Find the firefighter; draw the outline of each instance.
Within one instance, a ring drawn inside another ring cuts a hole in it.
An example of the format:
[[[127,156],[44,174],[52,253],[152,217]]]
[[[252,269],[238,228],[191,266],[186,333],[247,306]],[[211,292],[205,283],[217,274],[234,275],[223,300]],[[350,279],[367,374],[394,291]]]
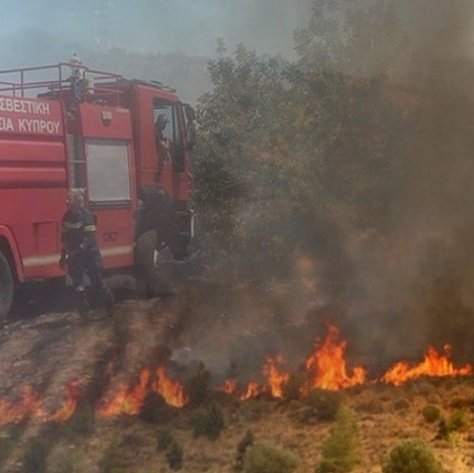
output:
[[[67,204],[68,208],[62,219],[62,249],[59,264],[62,269],[68,268],[68,272],[72,280],[77,300],[80,317],[86,322],[89,305],[87,297],[85,275],[89,277],[91,288],[100,294],[109,316],[113,315],[113,311],[115,300],[112,292],[103,281],[101,257],[95,238],[96,229],[94,217],[90,211],[85,205],[84,192],[80,189],[73,189],[68,192]]]
[[[167,115],[163,114],[159,114],[155,122],[155,131],[157,147],[159,152],[160,157],[163,162],[169,162],[171,159],[170,151],[171,143],[169,139],[165,137],[164,132],[166,127],[169,122]]]

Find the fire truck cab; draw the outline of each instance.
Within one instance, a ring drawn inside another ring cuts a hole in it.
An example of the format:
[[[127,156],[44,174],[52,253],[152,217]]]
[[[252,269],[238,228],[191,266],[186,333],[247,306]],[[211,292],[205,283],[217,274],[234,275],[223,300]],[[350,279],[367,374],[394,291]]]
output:
[[[192,181],[190,170],[191,150],[195,141],[193,109],[181,102],[175,90],[156,82],[128,80],[117,74],[92,70],[78,63],[61,63],[55,65],[0,71],[0,321],[8,313],[16,285],[29,280],[54,278],[65,276],[58,266],[61,244],[61,224],[68,188],[81,188],[85,190],[88,203],[96,219],[98,245],[101,251],[104,269],[109,272],[134,272],[145,291],[150,292],[154,289],[154,251],[167,244],[176,258],[185,258],[187,244],[192,232],[192,214],[189,204]],[[166,123],[165,129],[158,131],[154,125],[160,115]]]

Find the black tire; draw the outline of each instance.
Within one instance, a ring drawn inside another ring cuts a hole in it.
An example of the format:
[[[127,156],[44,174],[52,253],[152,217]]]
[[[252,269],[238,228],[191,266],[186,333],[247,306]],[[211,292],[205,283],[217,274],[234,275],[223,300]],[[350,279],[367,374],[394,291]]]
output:
[[[0,251],[0,327],[4,323],[9,312],[12,304],[13,299],[14,285],[13,277],[10,266],[7,260]]]
[[[154,262],[154,254],[157,247],[156,232],[152,230],[146,232],[139,237],[136,244],[135,253],[136,281],[137,291],[138,297],[152,297],[161,294],[169,294],[170,290],[163,273],[163,269],[160,265],[156,266]]]

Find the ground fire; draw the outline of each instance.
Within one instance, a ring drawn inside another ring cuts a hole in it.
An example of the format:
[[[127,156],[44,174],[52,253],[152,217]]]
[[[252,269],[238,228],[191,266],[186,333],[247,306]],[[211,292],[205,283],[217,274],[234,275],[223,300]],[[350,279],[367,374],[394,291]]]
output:
[[[473,375],[473,367],[469,365],[456,367],[450,358],[450,346],[443,347],[446,353],[442,354],[429,345],[423,360],[417,364],[404,361],[397,362],[378,379],[370,379],[365,368],[358,366],[349,369],[345,354],[348,341],[340,337],[340,332],[337,327],[330,325],[325,340],[315,344],[314,352],[308,356],[304,365],[306,382],[302,386],[300,391],[301,397],[305,397],[313,389],[336,391],[371,383],[382,383],[399,387],[411,380],[423,377],[464,377]],[[121,383],[106,392],[103,398],[97,402],[96,412],[99,417],[108,418],[123,415],[135,416],[141,412],[145,398],[151,393],[159,394],[169,407],[184,408],[190,402],[184,384],[171,378],[165,366],[159,366],[155,369],[147,368],[142,369],[137,378],[138,382],[129,384]],[[34,423],[45,423],[49,422],[64,423],[72,417],[82,396],[80,380],[73,380],[65,387],[63,404],[50,413],[45,410],[45,400],[30,386],[24,386],[17,399],[0,399],[0,425],[14,424],[28,420]],[[290,378],[290,373],[283,370],[285,362],[283,356],[266,357],[262,373],[265,380],[261,382],[253,380],[239,388],[237,379],[226,379],[218,390],[244,401],[264,395],[274,399],[285,399],[285,388]]]

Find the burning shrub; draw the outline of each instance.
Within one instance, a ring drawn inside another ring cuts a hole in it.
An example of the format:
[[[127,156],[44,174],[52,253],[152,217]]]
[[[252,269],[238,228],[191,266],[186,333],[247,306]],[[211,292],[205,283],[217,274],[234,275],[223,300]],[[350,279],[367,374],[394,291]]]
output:
[[[391,450],[387,463],[383,467],[383,473],[442,473],[442,469],[440,464],[435,458],[431,450],[424,442],[419,439],[411,439],[401,443]]]
[[[170,431],[166,429],[160,429],[157,433],[157,444],[156,448],[158,452],[162,452],[168,449],[169,446],[174,442],[174,438]]]
[[[46,462],[49,451],[51,447],[51,442],[47,436],[42,436],[41,438],[37,438],[32,440],[27,449],[24,456],[23,461],[23,473],[41,473],[46,472]]]
[[[239,443],[237,447],[237,452],[236,459],[234,465],[234,470],[238,472],[243,470],[244,464],[244,459],[247,449],[253,445],[255,441],[255,436],[251,430],[247,430],[246,434],[244,436]]]
[[[99,462],[100,473],[128,473],[127,464],[122,443],[118,438],[114,438],[107,447],[104,451]]]
[[[166,453],[166,458],[168,465],[171,469],[176,471],[181,469],[183,465],[183,450],[181,446],[174,440],[169,447]]]
[[[316,390],[312,390],[306,398],[304,407],[297,413],[297,417],[301,422],[310,423],[321,421],[334,421],[342,402],[342,395],[336,391]]]
[[[357,448],[357,426],[353,415],[351,411],[344,409],[339,409],[337,416],[337,421],[331,430],[330,437],[324,441],[322,451],[322,458],[320,464],[315,468],[315,473],[348,473],[354,468],[358,461]]]
[[[437,421],[440,417],[440,409],[433,405],[428,405],[423,408],[422,413],[424,420],[429,423],[433,423]]]
[[[224,420],[224,415],[221,409],[214,403],[207,407],[200,409],[193,417],[191,421],[194,437],[204,436],[212,440],[216,440],[219,436],[225,425]]]
[[[262,443],[257,443],[247,449],[244,458],[244,473],[290,473],[294,471],[298,464],[297,457],[290,452],[273,446]]]

